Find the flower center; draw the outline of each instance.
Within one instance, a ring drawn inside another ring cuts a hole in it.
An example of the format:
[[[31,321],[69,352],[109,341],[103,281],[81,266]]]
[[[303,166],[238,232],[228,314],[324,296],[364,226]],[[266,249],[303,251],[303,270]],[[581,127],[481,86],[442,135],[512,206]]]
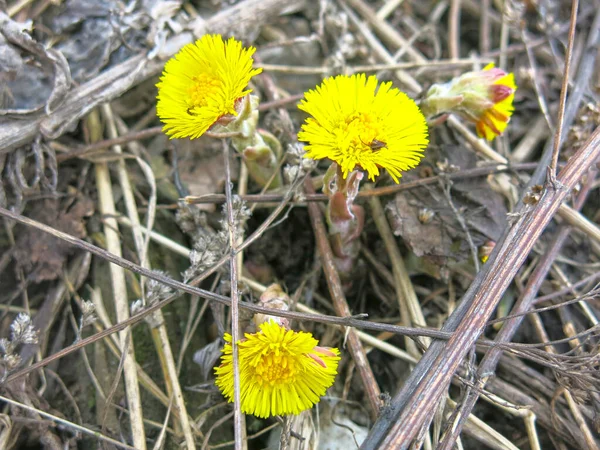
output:
[[[270,353],[265,354],[257,365],[255,370],[257,380],[261,386],[279,384],[287,384],[293,381],[297,373],[294,360],[291,356],[280,352],[274,353],[270,352]]]
[[[354,113],[346,119],[342,126],[342,132],[347,138],[347,150],[350,150],[350,153],[359,153],[365,151],[375,151],[383,147],[385,142],[378,118],[364,113]]]
[[[220,80],[206,73],[202,73],[192,78],[194,83],[188,88],[188,104],[190,108],[207,106],[208,102],[207,100],[210,95],[216,92],[220,89],[222,84]]]

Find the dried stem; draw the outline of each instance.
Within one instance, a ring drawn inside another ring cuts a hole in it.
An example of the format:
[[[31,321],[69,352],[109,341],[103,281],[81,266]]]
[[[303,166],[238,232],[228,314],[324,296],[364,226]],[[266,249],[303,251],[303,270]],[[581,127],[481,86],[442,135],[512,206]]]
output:
[[[460,55],[459,48],[460,20],[460,6],[461,0],[452,0],[451,2],[449,14],[448,41],[450,58],[453,60],[458,59]]]
[[[433,176],[412,181],[407,181],[400,184],[395,184],[388,186],[377,187],[372,189],[360,191],[356,198],[368,198],[372,196],[377,196],[390,195],[407,190],[438,183],[444,179],[454,180],[467,179],[481,177],[496,173],[533,170],[537,167],[537,163],[508,164],[506,160],[499,164],[491,163],[485,166],[468,169],[460,170],[437,176]],[[251,203],[271,203],[283,201],[286,194],[275,194],[267,193],[258,195],[245,195],[241,196],[242,200]],[[220,203],[225,203],[225,195],[221,194],[211,194],[200,196],[188,196],[183,199],[189,204]],[[315,193],[311,195],[305,194],[302,198],[302,202],[324,202],[329,200],[328,195]]]
[[[437,71],[446,70],[453,70],[464,67],[468,68],[473,67],[474,63],[473,59],[460,59],[451,59],[432,61],[410,62],[399,62],[384,64],[376,64],[349,66],[347,69],[348,73],[373,72],[388,70],[424,69]],[[314,66],[316,67],[282,65],[261,63],[256,66],[263,68],[266,72],[285,73],[304,75],[325,75],[329,73],[331,69],[325,66]],[[483,58],[479,61],[483,63],[493,62],[492,58]],[[305,95],[297,95],[296,101]],[[267,104],[271,107],[274,102]]]
[[[240,339],[239,320],[239,302],[238,279],[238,270],[236,262],[236,251],[237,237],[235,233],[236,227],[233,208],[231,174],[229,154],[229,147],[226,141],[223,139],[223,153],[226,177],[226,183],[225,190],[227,198],[227,219],[229,235],[230,253],[230,278],[231,302],[232,346],[234,383],[234,422],[235,450],[242,450],[244,433],[242,427],[242,415],[240,407],[240,378],[238,348],[237,343]]]
[[[571,67],[571,59],[575,33],[579,0],[572,0],[572,5],[567,48],[566,50],[563,77],[559,105],[559,111],[554,141],[554,146],[551,160],[548,172],[552,181],[556,176],[559,153],[562,139],[561,138],[565,116],[566,100]]]

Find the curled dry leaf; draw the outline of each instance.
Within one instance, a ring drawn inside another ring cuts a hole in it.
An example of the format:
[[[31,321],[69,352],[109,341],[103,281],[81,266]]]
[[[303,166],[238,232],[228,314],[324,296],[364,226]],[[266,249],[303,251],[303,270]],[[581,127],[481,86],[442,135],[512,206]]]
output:
[[[18,52],[24,51],[34,56],[33,64],[25,64],[24,59],[16,58],[17,63],[7,67],[8,71],[1,66],[0,74],[14,72],[14,81],[7,82],[7,87],[10,91],[3,95],[10,95],[12,105],[0,105],[0,115],[15,114],[28,114],[44,108],[47,115],[61,104],[71,84],[71,78],[69,66],[65,58],[61,52],[51,48],[47,48],[33,39],[26,31],[31,28],[31,24],[25,25],[14,21],[4,13],[0,11],[0,35],[4,42],[0,41],[0,61],[8,58]],[[47,79],[48,73],[52,74],[51,81]]]
[[[213,367],[221,355],[221,351],[222,343],[220,339],[216,339],[195,352],[193,357],[193,361],[200,366],[203,375],[203,379],[207,380],[209,376],[212,372]]]

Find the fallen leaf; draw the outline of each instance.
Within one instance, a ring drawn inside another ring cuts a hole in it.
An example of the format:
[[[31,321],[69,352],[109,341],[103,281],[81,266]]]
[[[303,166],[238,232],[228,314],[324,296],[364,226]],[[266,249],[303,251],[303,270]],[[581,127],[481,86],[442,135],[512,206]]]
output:
[[[441,184],[420,187],[396,194],[395,199],[387,204],[388,215],[395,234],[402,237],[407,246],[419,257],[423,256],[428,258],[439,265],[444,265],[449,258],[459,262],[467,260],[471,258],[466,234],[451,207]],[[463,218],[474,243],[478,247],[485,242],[498,240],[506,224],[507,210],[502,196],[493,190],[484,177],[453,180],[450,191],[451,200],[455,208]],[[451,171],[462,170],[476,167],[477,158],[472,152],[460,147],[452,147],[445,157],[431,151],[425,164]],[[404,175],[402,181],[412,181],[418,179],[418,175],[424,164]]]
[[[28,64],[15,64],[9,70],[16,71],[16,77],[7,83],[10,93],[12,104],[0,110],[0,115],[11,114],[28,114],[45,107],[47,115],[61,104],[71,84],[70,70],[67,61],[61,52],[43,45],[35,41],[26,31],[30,31],[31,25],[16,22],[0,11],[0,33],[3,37],[3,53],[7,53],[6,44],[10,44],[13,51],[26,51],[35,57],[35,62]],[[9,55],[15,53],[11,51]]]
[[[15,258],[18,263],[27,273],[31,273],[30,279],[35,282],[40,282],[46,280],[53,280],[59,277],[67,258],[77,250],[74,246],[47,233],[41,232],[31,227],[25,227],[17,234],[15,254]],[[94,210],[94,204],[92,200],[79,192],[65,199],[46,199],[35,203],[30,214],[31,218],[77,238],[83,238],[87,235],[84,218],[91,216]]]

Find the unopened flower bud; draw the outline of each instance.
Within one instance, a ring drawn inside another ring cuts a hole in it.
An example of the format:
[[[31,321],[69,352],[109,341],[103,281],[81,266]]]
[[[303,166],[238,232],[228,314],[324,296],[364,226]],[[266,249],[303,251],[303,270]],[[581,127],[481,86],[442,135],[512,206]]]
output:
[[[468,72],[444,84],[435,84],[430,88],[421,104],[421,108],[428,119],[443,113],[454,113],[475,124],[478,136],[491,140],[502,133],[505,129],[514,110],[513,106],[514,94],[517,88],[513,73],[507,73],[501,69],[495,68],[493,64],[489,64],[483,70]]]
[[[271,284],[261,296],[258,305],[275,310],[288,311],[289,309],[289,297],[278,284]],[[289,322],[287,318],[259,313],[256,313],[253,318],[254,322],[258,330],[261,324],[272,321],[285,328],[289,328]]]
[[[478,250],[478,255],[482,263],[488,262],[487,261],[494,248],[496,244],[494,241],[486,241]]]

